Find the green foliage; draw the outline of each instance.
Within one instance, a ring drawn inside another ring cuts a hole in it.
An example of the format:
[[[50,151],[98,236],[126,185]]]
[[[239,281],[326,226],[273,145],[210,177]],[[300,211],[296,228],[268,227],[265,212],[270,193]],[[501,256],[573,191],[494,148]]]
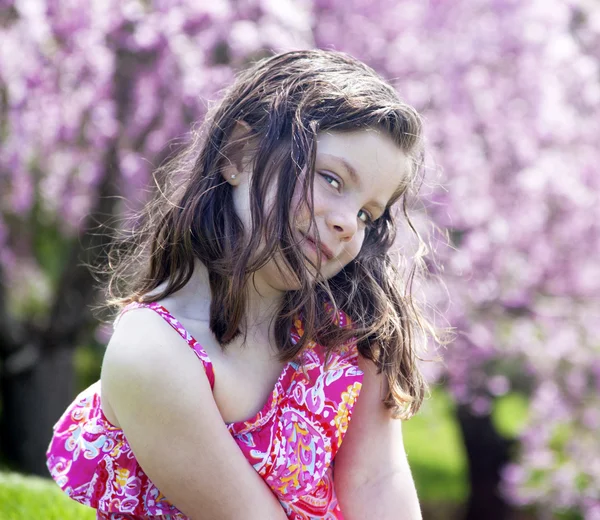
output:
[[[403,433],[405,446],[420,499],[425,502],[449,502],[460,503],[466,500],[468,493],[466,458],[458,425],[454,415],[454,406],[448,394],[440,389],[433,389],[431,398],[425,402],[418,415],[403,424]]]
[[[53,481],[36,477],[28,477],[13,473],[0,472],[0,520],[27,520],[31,519],[56,520],[92,520],[96,517],[94,509],[83,506],[67,497]]]
[[[528,414],[528,400],[522,393],[512,392],[494,400],[492,415],[492,419],[495,429],[502,435],[507,438],[512,439],[516,438],[523,430],[525,426]]]
[[[78,346],[75,350],[73,359],[76,378],[76,389],[78,393],[82,391],[89,386],[99,380],[102,361],[104,353],[104,347],[93,341],[87,344]]]
[[[68,265],[68,257],[72,244],[72,240],[65,238],[56,224],[50,220],[48,216],[43,214],[36,204],[35,209],[31,216],[30,221],[31,228],[34,230],[33,241],[34,253],[43,273],[47,276],[53,289],[57,287],[65,265]]]
[[[554,514],[554,520],[585,520],[585,518],[579,513],[571,511],[560,511],[555,513]]]

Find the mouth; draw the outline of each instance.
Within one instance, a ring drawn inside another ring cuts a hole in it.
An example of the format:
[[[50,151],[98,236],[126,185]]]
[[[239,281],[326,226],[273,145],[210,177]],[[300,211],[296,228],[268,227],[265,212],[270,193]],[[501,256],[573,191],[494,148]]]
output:
[[[302,234],[309,246],[310,246],[316,251],[320,251],[323,256],[328,260],[331,260],[334,256],[332,252],[326,245],[322,244],[317,244],[314,238],[313,239],[310,235],[306,235]]]

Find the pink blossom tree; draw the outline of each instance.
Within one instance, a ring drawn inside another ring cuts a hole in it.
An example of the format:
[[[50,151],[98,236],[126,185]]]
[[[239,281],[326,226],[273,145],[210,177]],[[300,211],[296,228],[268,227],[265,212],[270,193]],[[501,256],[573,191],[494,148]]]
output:
[[[456,400],[470,459],[473,496],[498,501],[497,518],[502,518],[505,502],[536,505],[542,510],[575,509],[588,518],[600,518],[600,449],[595,432],[600,428],[600,336],[598,332],[600,275],[600,146],[600,6],[591,0],[554,0],[523,2],[512,0],[401,1],[313,0],[292,3],[263,0],[196,2],[189,1],[93,0],[86,9],[67,2],[18,2],[5,2],[0,13],[0,310],[4,449],[26,470],[44,472],[41,455],[52,423],[72,396],[70,363],[75,345],[93,331],[95,321],[87,309],[95,299],[94,283],[81,261],[95,261],[106,242],[103,230],[130,205],[141,204],[152,169],[177,148],[193,124],[245,63],[269,52],[317,46],[342,50],[361,58],[394,82],[402,96],[425,114],[429,161],[422,198],[430,218],[451,237],[451,244],[433,239],[448,297],[431,291],[430,296],[457,331],[457,340],[445,349],[435,376],[446,382]],[[530,398],[529,415],[515,451],[494,430],[489,416],[496,399],[510,391],[522,392]],[[471,500],[469,516],[482,519],[476,500]],[[481,456],[481,448],[500,455],[490,462]],[[427,178],[441,179],[441,186],[431,185]]]
[[[597,324],[600,318],[600,174],[600,67],[600,5],[594,2],[534,1],[375,2],[319,1],[315,35],[318,46],[334,45],[367,60],[390,78],[396,78],[399,92],[425,112],[432,162],[442,168],[444,189],[432,189],[427,197],[429,213],[440,227],[449,231],[453,247],[437,246],[450,299],[448,319],[457,329],[457,340],[445,350],[445,377],[458,403],[469,406],[458,409],[469,453],[479,441],[481,457],[470,457],[472,492],[488,508],[496,493],[484,489],[486,478],[475,478],[491,448],[507,451],[509,445],[483,427],[471,440],[464,426],[485,425],[495,398],[514,388],[531,396],[529,416],[515,461],[503,469],[503,490],[515,504],[538,504],[542,510],[577,509],[588,518],[600,518],[600,454],[597,433],[600,423],[600,336]],[[468,514],[473,518],[493,518],[480,510],[473,503]]]

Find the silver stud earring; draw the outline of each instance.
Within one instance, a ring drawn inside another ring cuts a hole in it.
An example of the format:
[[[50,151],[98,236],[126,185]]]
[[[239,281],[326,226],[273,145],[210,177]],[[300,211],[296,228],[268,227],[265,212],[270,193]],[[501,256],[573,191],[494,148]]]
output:
[[[235,179],[236,178],[236,174],[232,174],[231,177],[231,179]]]

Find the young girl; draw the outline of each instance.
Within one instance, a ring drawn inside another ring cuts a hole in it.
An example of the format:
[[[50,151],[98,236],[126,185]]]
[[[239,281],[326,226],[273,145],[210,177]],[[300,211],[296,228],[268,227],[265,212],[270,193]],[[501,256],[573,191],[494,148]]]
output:
[[[415,362],[417,340],[426,324],[407,293],[402,293],[389,252],[394,240],[393,206],[415,185],[420,155],[421,120],[373,70],[344,53],[317,50],[285,53],[258,62],[243,73],[207,119],[202,133],[179,159],[165,167],[166,184],[146,212],[147,229],[113,273],[111,288],[119,287],[120,312],[103,361],[101,380],[80,395],[56,424],[48,453],[48,466],[54,479],[71,498],[97,509],[97,518],[234,519],[419,519],[421,513],[402,442],[401,421],[419,409],[425,388]]]

